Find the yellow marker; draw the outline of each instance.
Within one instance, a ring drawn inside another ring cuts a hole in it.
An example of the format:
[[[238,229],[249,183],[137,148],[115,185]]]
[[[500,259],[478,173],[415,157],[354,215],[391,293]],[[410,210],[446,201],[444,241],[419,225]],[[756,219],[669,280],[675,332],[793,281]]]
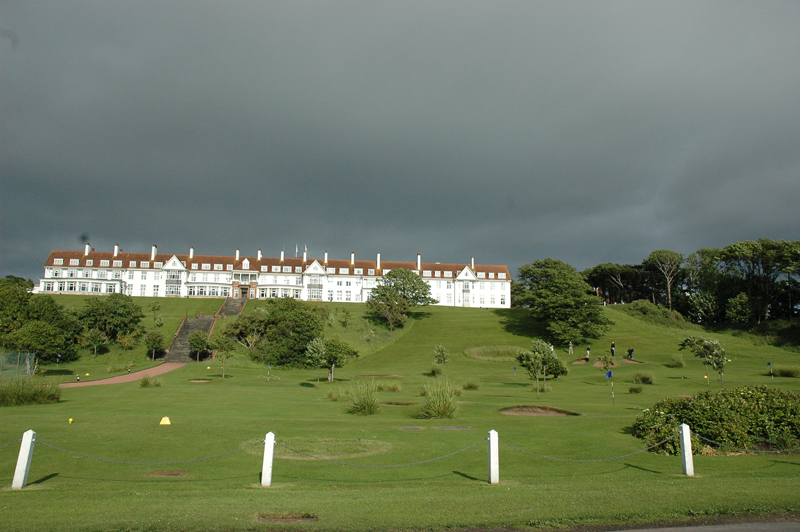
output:
[[[162,425],[171,425],[169,418],[166,416],[164,416],[161,420],[159,424]]]
[[[86,373],[85,376],[89,376],[89,373]]]
[[[207,371],[208,370],[212,369],[209,367],[211,366],[207,367]]]
[[[71,424],[73,423],[73,419],[71,418],[69,418],[68,423]]]

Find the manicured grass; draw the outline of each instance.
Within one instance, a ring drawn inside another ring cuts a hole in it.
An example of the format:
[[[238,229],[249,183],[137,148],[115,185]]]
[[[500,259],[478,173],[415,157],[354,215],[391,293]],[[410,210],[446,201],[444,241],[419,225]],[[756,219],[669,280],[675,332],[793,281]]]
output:
[[[227,362],[224,382],[217,361],[191,365],[160,376],[162,387],[141,389],[138,383],[65,389],[58,404],[3,407],[0,444],[16,440],[30,427],[38,433],[28,488],[17,493],[9,490],[19,446],[0,447],[0,520],[3,530],[357,530],[412,530],[502,526],[533,527],[642,522],[699,515],[798,511],[800,455],[695,456],[696,478],[682,477],[679,458],[645,453],[610,462],[570,463],[541,459],[500,444],[500,486],[487,485],[487,431],[497,429],[501,441],[538,454],[571,459],[595,459],[628,454],[645,446],[627,433],[637,414],[663,397],[696,393],[707,388],[701,361],[684,353],[685,368],[667,368],[686,330],[662,327],[609,308],[604,311],[616,323],[608,335],[592,343],[594,356],[602,355],[614,340],[619,354],[632,345],[640,365],[623,362],[613,369],[616,397],[602,370],[589,365],[568,365],[571,374],[547,383],[552,389],[538,399],[523,371],[514,372],[515,361],[479,360],[463,354],[470,347],[531,344],[518,312],[477,309],[429,308],[383,348],[337,369],[337,382],[316,384],[316,370],[278,369],[255,365],[240,354]],[[796,353],[723,334],[706,334],[720,340],[733,360],[726,368],[726,389],[749,383],[799,390],[800,379],[770,379],[767,364],[797,365]],[[419,419],[420,389],[435,380],[428,376],[436,343],[449,348],[451,361],[443,366],[444,378],[454,383],[480,383],[456,398],[458,411],[453,419]],[[411,467],[371,469],[310,460],[278,445],[271,489],[259,487],[261,459],[258,441],[270,430],[287,446],[350,463],[381,465],[419,462],[479,444],[449,458]],[[400,391],[376,391],[381,411],[369,416],[348,414],[349,400],[331,401],[327,392],[369,379],[400,382]],[[170,465],[128,465],[90,460],[54,450],[43,443],[98,457],[137,462],[184,460],[213,455],[256,443],[252,449],[212,460]],[[580,416],[535,417],[500,414],[507,407],[535,404],[575,412]],[[258,515],[316,515],[317,523],[258,523]],[[627,393],[636,372],[652,372],[655,381],[639,394]],[[151,476],[162,470],[187,471],[184,476]],[[575,360],[585,351],[585,345],[575,346]],[[720,388],[715,375],[711,375],[711,389]],[[158,425],[163,416],[170,417],[170,426]],[[557,354],[567,360],[566,348],[557,348]]]

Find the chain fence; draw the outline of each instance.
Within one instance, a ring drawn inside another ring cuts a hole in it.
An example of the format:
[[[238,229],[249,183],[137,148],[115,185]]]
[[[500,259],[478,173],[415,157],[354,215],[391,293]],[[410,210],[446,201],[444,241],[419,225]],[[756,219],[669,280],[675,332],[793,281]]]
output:
[[[0,445],[0,449],[14,444],[22,441],[22,439],[21,438],[16,440],[3,444]]]
[[[206,457],[184,460],[161,462],[138,462],[118,460],[96,457],[61,448],[36,439],[35,442],[55,450],[76,456],[103,462],[130,465],[144,465],[153,466],[183,464],[205,461],[230,455],[243,451],[264,443],[264,439],[243,447],[230,451]]]
[[[35,354],[18,352],[2,352],[0,355],[0,377],[15,377],[21,375],[33,375],[36,368],[36,358]]]
[[[622,455],[608,458],[596,459],[569,459],[542,455],[525,450],[500,440],[499,443],[503,445],[523,453],[538,457],[539,458],[558,461],[576,463],[591,463],[617,460],[646,452],[678,437],[678,433],[657,443],[643,449]]]
[[[700,439],[718,447],[724,448],[739,452],[757,453],[764,454],[782,454],[800,451],[800,447],[790,449],[778,450],[763,450],[740,448],[721,443],[704,437],[697,434],[693,434]]]
[[[276,440],[275,444],[279,445],[291,451],[301,455],[309,457],[313,459],[341,465],[353,467],[374,468],[394,468],[414,466],[432,462],[447,458],[468,450],[488,440],[488,437],[462,449],[437,457],[420,461],[400,464],[381,465],[359,464],[350,463],[316,456],[290,447]]]

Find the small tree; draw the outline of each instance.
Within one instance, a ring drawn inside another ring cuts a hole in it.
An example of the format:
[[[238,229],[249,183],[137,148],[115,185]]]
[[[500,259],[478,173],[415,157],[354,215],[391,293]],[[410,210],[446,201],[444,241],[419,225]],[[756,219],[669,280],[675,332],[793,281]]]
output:
[[[108,343],[108,337],[103,332],[96,328],[91,329],[84,329],[79,338],[80,345],[84,348],[92,348],[95,356],[99,347]]]
[[[604,355],[598,358],[601,363],[603,368],[604,374],[605,372],[606,376],[613,366],[614,360],[611,355]]]
[[[208,336],[204,331],[197,330],[188,335],[188,342],[191,350],[197,353],[197,360],[199,363],[199,355],[201,351],[205,350],[209,347]]]
[[[726,319],[731,322],[738,323],[745,323],[751,321],[751,307],[749,297],[744,293],[739,293],[738,295],[728,300],[726,311]]]
[[[148,331],[145,336],[144,341],[147,349],[152,355],[152,360],[154,360],[156,351],[163,349],[164,342],[164,338],[163,334],[159,331],[154,329]]]
[[[448,349],[444,346],[439,344],[434,347],[434,361],[436,364],[443,365],[449,361],[449,353]]]
[[[153,320],[155,321],[157,320],[156,315],[156,314],[161,308],[160,302],[156,301],[154,301],[150,303],[149,308],[153,313]]]
[[[349,309],[345,308],[343,309],[342,324],[346,329],[349,325],[351,321],[352,317],[352,315]]]
[[[724,370],[725,364],[729,361],[724,349],[717,340],[708,340],[703,337],[685,337],[679,344],[679,350],[689,350],[696,356],[702,359],[708,376],[708,371],[707,367],[710,366],[718,372],[718,376],[722,388],[724,388]],[[710,387],[710,380],[708,384]]]
[[[318,388],[319,386],[319,368],[324,364],[326,364],[326,352],[324,340],[320,337],[315,337],[308,345],[306,349],[306,359],[309,365],[317,367]]]
[[[536,384],[537,398],[539,398],[539,384],[538,380],[541,369],[541,354],[536,352],[522,349],[518,353],[517,360],[521,367],[525,368],[530,378],[536,380]]]
[[[133,348],[136,344],[138,340],[136,334],[132,333],[125,333],[118,336],[117,343],[125,350],[129,350]]]
[[[221,334],[218,334],[211,338],[208,343],[210,347],[216,351],[216,358],[222,362],[223,380],[225,377],[225,362],[233,356],[234,344],[233,340],[229,337]]]
[[[407,315],[412,304],[406,299],[394,288],[390,286],[379,286],[372,290],[370,299],[367,302],[367,308],[370,313],[386,320],[390,330],[393,331],[396,326],[404,324],[407,320]]]
[[[342,367],[350,360],[358,357],[358,351],[353,348],[348,344],[338,339],[325,340],[325,363],[330,367],[329,371],[328,380],[332,382],[334,378],[335,367]]]

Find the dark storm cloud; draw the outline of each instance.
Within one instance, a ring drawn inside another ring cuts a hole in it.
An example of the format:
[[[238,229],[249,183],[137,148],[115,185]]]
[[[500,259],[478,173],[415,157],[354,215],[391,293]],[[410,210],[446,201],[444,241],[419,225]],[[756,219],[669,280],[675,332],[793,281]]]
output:
[[[244,2],[126,2],[79,2],[40,4],[0,1],[0,19],[5,29],[21,37],[20,47],[0,46],[0,165],[2,221],[0,272],[37,277],[50,249],[78,249],[85,234],[98,250],[119,243],[126,251],[147,250],[153,242],[163,251],[186,252],[191,244],[200,253],[276,253],[307,244],[312,256],[331,255],[410,260],[420,251],[425,261],[502,263],[514,267],[548,255],[584,268],[602,261],[639,262],[653,249],[668,248],[684,252],[750,238],[797,238],[800,155],[800,34],[800,7],[794,2],[567,2]]]

